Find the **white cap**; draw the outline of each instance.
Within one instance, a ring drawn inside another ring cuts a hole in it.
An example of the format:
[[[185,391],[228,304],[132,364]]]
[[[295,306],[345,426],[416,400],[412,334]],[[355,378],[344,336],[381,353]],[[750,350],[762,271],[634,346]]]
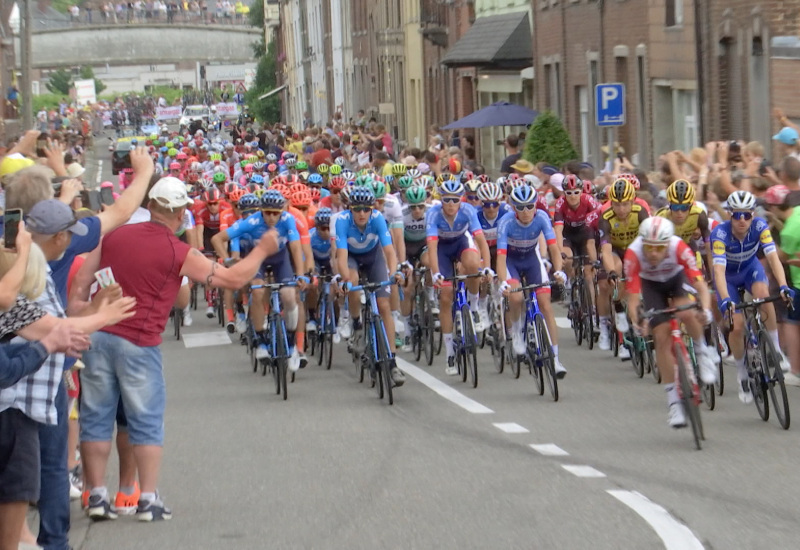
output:
[[[82,176],[85,172],[85,168],[78,163],[74,162],[65,168],[67,173],[70,178],[78,178]]]
[[[561,173],[556,173],[551,175],[549,179],[549,184],[555,189],[559,191],[563,191],[563,182],[565,178],[565,175]]]
[[[164,207],[172,209],[181,208],[193,203],[193,201],[188,195],[184,183],[176,177],[164,177],[159,180],[151,189],[148,195],[150,199],[154,200],[159,204]]]
[[[525,174],[523,177],[524,180],[535,189],[538,191],[542,186],[541,180],[536,176],[532,174]]]

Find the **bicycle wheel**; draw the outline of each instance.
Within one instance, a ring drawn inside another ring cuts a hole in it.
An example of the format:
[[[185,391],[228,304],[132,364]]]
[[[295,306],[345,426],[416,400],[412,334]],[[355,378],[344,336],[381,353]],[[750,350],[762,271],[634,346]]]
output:
[[[371,356],[371,350],[367,335],[366,329],[361,336],[354,337],[350,345],[353,346],[352,357],[356,370],[356,376],[359,383],[363,383],[366,370],[370,368]],[[359,354],[356,348],[356,344],[363,339],[365,343],[365,349],[363,354]]]
[[[463,326],[464,360],[467,373],[472,381],[472,387],[476,388],[478,384],[476,337],[471,313],[468,306],[463,305],[461,311]]]
[[[491,314],[490,338],[490,348],[494,364],[497,372],[502,374],[505,364],[505,353],[503,347],[504,342],[503,327],[504,320],[502,314],[493,303],[490,310]]]
[[[215,301],[216,308],[216,312],[218,320],[220,326],[225,326],[226,323],[225,318],[224,305],[223,301],[222,294],[219,290],[216,290],[216,303]]]
[[[646,338],[646,351],[648,364],[650,364],[651,372],[657,384],[661,384],[661,374],[659,368],[655,359],[654,346],[652,338]]]
[[[434,317],[431,308],[431,304],[427,299],[423,299],[423,311],[424,309],[422,332],[422,343],[425,355],[427,365],[431,367],[434,357],[434,347],[435,325]]]
[[[438,333],[438,340],[436,344],[435,351],[435,355],[440,355],[441,353],[443,342],[443,334],[441,330],[441,328],[437,329],[434,330]],[[435,323],[435,319],[434,322]],[[435,328],[435,324],[434,325]]]
[[[712,322],[710,326],[706,330],[706,335],[708,346],[716,350],[720,358],[717,365],[718,371],[717,381],[715,385],[715,388],[718,395],[723,395],[724,389],[724,381],[723,358],[723,347],[721,344],[722,339],[724,339],[716,322]]]
[[[582,312],[584,323],[584,338],[587,342],[589,351],[593,349],[595,340],[594,335],[594,330],[595,326],[594,317],[592,313],[592,302],[591,293],[588,285],[584,283],[581,286],[583,295],[582,306]]]
[[[198,286],[195,282],[192,286],[190,293],[190,305],[193,310],[197,310],[198,294]]]
[[[699,451],[703,448],[701,442],[704,438],[703,435],[699,409],[696,402],[693,385],[688,376],[685,348],[677,343],[674,347],[674,354],[677,368],[683,406],[685,413],[689,418],[696,447]]]
[[[764,372],[763,359],[758,348],[752,349],[746,345],[745,357],[748,364],[748,371],[750,375],[748,380],[753,397],[758,413],[763,421],[768,421],[770,412]]]
[[[573,283],[569,308],[570,312],[570,319],[577,345],[581,346],[584,336],[584,327],[583,318],[584,314],[581,302],[583,294],[576,279]]]
[[[645,360],[643,356],[643,351],[637,348],[637,338],[631,328],[627,333],[627,338],[631,343],[630,349],[632,366],[638,378],[642,378],[645,370]]]
[[[543,370],[538,362],[532,362],[530,358],[517,358],[516,364],[518,364],[517,369],[520,369],[519,363],[524,361],[528,367],[529,373],[534,379],[536,384],[538,395],[544,395],[545,388]]]
[[[412,324],[411,331],[411,338],[412,350],[416,362],[419,362],[422,356],[423,350],[423,330],[422,325],[424,314],[424,305],[421,304],[422,297],[418,294],[413,298],[412,305],[411,320]]]
[[[286,332],[285,325],[281,319],[278,323],[278,330],[276,336],[277,340],[276,344],[276,352],[277,357],[276,361],[279,380],[278,394],[282,391],[284,400],[288,399],[287,386],[288,362],[288,351],[285,347],[286,337]]]
[[[390,352],[387,346],[387,340],[384,326],[382,321],[379,317],[375,322],[376,342],[377,357],[378,361],[377,368],[380,378],[379,382],[383,385],[383,389],[381,399],[385,393],[389,406],[393,404],[393,384],[391,374],[391,369]]]
[[[617,330],[615,311],[613,302],[612,300],[609,318],[609,333],[611,348],[614,357],[618,357],[620,344],[619,343],[619,334]]]
[[[759,336],[759,345],[765,377],[765,382],[769,390],[769,394],[773,409],[780,425],[785,430],[789,428],[790,424],[790,414],[788,398],[784,380],[784,375],[780,365],[779,357],[775,349],[772,341],[768,334],[762,332]]]
[[[544,376],[545,381],[550,391],[552,397],[555,402],[559,400],[558,384],[555,372],[555,357],[553,354],[549,333],[543,316],[540,314],[535,317],[535,334],[529,329],[528,336],[530,344],[530,337],[538,337],[538,346],[539,356],[533,360],[540,362]]]
[[[182,311],[179,308],[173,308],[172,312],[173,316],[174,333],[177,341],[181,339]]]
[[[465,319],[463,316],[463,310],[456,311],[454,322],[454,331],[453,336],[458,372],[462,382],[466,382],[467,378],[467,373],[466,354],[464,329]]]

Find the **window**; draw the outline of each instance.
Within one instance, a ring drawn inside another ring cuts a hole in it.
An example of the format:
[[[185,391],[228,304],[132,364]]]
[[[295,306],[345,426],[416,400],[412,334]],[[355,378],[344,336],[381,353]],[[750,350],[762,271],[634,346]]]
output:
[[[697,101],[697,93],[693,90],[673,90],[674,110],[674,122],[676,145],[679,150],[688,151],[698,146],[698,130]]]
[[[586,86],[579,86],[577,89],[578,108],[580,124],[581,158],[585,159],[589,159],[590,139],[590,133],[591,123],[589,107],[589,94]]]
[[[683,25],[683,0],[665,0],[666,12],[666,26],[669,27],[679,26]]]
[[[637,87],[636,92],[637,118],[637,137],[639,160],[639,165],[647,165],[649,157],[647,151],[648,141],[647,143],[646,115],[647,111],[646,98],[646,88],[645,59],[643,55],[637,55],[636,74]]]

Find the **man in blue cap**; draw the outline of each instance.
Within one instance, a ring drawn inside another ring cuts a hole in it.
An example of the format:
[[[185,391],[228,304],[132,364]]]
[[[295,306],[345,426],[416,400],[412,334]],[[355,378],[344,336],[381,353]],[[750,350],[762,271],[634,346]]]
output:
[[[792,156],[796,158],[800,158],[800,134],[796,128],[792,126],[784,126],[778,133],[773,136],[773,140],[778,142],[780,144],[778,152],[780,157],[787,156]]]

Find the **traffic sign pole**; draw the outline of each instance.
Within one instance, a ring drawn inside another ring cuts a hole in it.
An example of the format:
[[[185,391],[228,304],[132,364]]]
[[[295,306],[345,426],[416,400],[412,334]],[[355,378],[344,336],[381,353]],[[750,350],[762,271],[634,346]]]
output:
[[[606,83],[602,84],[598,84],[595,89],[595,102],[596,124],[598,127],[606,129],[608,165],[613,170],[613,160],[616,155],[615,139],[616,133],[616,127],[621,126],[625,124],[625,86],[621,83]]]

